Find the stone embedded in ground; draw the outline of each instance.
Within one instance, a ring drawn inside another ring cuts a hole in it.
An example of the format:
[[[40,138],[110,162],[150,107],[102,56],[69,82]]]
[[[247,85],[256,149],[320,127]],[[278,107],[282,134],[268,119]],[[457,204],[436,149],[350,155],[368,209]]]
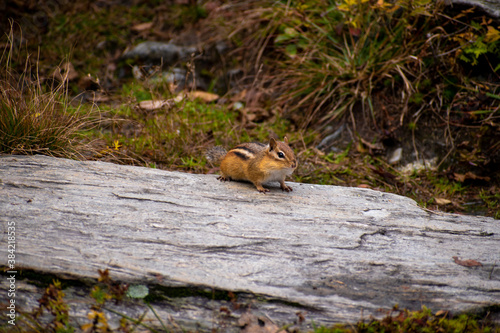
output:
[[[197,51],[195,47],[188,47],[180,46],[170,43],[151,41],[145,41],[124,52],[122,56],[125,59],[138,59],[146,63],[154,63],[161,62],[162,65],[169,66],[173,65],[178,61],[184,61],[189,59],[191,55]]]

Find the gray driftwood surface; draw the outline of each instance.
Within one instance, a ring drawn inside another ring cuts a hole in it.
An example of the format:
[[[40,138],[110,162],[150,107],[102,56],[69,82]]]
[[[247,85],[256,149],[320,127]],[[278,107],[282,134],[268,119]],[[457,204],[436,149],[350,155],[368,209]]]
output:
[[[435,311],[443,309],[455,312],[484,309],[500,302],[500,224],[491,218],[432,213],[419,208],[413,200],[401,196],[365,189],[292,183],[293,193],[283,193],[276,182],[267,194],[258,193],[252,184],[233,182],[221,183],[212,175],[189,174],[98,162],[84,162],[40,156],[0,156],[0,220],[2,224],[2,244],[6,244],[5,228],[8,221],[16,221],[16,264],[18,268],[70,279],[96,279],[98,269],[109,269],[112,279],[133,284],[147,284],[150,289],[168,293],[169,288],[218,292],[233,291],[256,312],[265,314],[280,324],[292,323],[298,310],[305,314],[306,322],[324,323],[357,321],[370,316],[381,317],[396,304],[414,310],[424,305]],[[230,303],[214,296],[206,299],[195,293],[176,305],[164,301],[155,305],[161,315],[172,315],[176,320],[210,327],[219,306]],[[30,294],[39,295],[40,291],[20,280],[18,284],[18,297],[28,306],[37,304]],[[461,260],[475,260],[483,266],[468,267],[456,264],[454,256]],[[0,258],[7,258],[7,246],[1,245]],[[72,298],[84,297],[76,291]],[[2,289],[7,286],[2,278]]]
[[[467,5],[481,8],[483,10],[490,15],[497,18],[500,18],[500,2],[497,0],[445,0],[445,3],[450,4],[454,4]]]

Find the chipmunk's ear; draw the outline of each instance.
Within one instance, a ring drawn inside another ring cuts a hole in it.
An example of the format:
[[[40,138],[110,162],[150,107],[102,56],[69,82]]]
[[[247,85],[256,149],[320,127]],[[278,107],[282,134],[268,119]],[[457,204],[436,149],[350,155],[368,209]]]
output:
[[[277,144],[276,140],[273,138],[271,138],[269,144],[270,148],[269,150],[271,151],[276,148]]]
[[[284,143],[288,145],[288,140],[286,136],[284,138]]]

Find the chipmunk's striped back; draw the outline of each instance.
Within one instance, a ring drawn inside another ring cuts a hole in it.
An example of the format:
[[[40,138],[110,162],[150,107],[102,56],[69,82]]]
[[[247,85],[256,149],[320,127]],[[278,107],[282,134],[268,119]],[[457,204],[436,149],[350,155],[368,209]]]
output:
[[[244,143],[246,144],[241,144],[232,149],[228,152],[228,154],[230,153],[235,155],[243,160],[248,160],[253,158],[267,147],[267,145],[260,143]]]

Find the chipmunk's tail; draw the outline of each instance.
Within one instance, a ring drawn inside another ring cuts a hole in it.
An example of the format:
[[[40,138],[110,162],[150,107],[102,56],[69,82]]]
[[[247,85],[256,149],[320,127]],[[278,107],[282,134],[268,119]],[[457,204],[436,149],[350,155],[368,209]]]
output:
[[[208,149],[205,154],[206,157],[208,162],[214,167],[220,165],[222,159],[226,156],[227,152],[222,146],[215,146],[215,147]]]

